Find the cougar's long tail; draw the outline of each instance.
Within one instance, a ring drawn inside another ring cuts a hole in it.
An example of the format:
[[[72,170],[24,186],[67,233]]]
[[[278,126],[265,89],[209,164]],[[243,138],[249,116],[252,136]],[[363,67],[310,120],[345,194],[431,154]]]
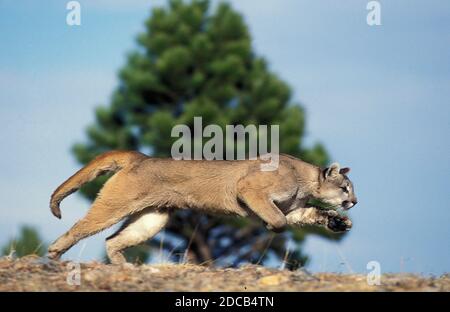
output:
[[[98,156],[84,167],[78,171],[58,187],[53,193],[51,197],[50,204],[51,211],[57,218],[61,218],[60,203],[63,199],[76,191],[84,184],[91,181],[97,177],[108,172],[116,172],[125,167],[129,166],[129,165],[147,158],[147,156],[141,153],[133,151],[109,151],[111,152],[106,152]]]

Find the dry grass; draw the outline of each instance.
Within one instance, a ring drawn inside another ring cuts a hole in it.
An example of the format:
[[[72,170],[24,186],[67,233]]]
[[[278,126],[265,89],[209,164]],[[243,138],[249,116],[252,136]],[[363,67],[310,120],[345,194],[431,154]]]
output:
[[[81,264],[81,285],[71,285],[66,282],[71,268],[68,262],[61,262],[49,261],[33,256],[30,256],[15,260],[5,258],[0,258],[0,291],[450,291],[450,274],[434,278],[403,274],[390,274],[381,276],[381,286],[368,286],[365,275],[321,273],[312,275],[300,270],[294,271],[271,269],[255,265],[246,266],[236,269],[218,268],[185,264],[169,264],[136,266],[131,264],[116,266],[93,262]]]

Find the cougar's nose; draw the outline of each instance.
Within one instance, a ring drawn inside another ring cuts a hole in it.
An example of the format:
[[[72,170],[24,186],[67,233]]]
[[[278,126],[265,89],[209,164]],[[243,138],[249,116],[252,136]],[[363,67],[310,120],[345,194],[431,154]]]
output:
[[[359,201],[355,198],[356,199],[352,200],[353,205],[356,205],[358,202]]]
[[[342,202],[342,207],[346,210],[347,210],[354,206],[354,205],[352,201],[348,201],[346,200]]]

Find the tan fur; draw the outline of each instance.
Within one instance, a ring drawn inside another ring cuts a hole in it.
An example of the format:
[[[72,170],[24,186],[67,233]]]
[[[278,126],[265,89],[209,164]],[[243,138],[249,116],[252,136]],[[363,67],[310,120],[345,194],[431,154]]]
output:
[[[124,249],[146,241],[159,232],[168,222],[170,211],[174,209],[195,209],[214,214],[226,214],[244,217],[251,216],[259,217],[266,223],[268,228],[279,232],[289,224],[294,225],[313,224],[325,226],[336,231],[347,229],[352,225],[335,214],[324,212],[305,204],[311,198],[317,198],[333,204],[349,201],[356,203],[352,185],[349,194],[342,192],[343,185],[351,184],[345,174],[341,174],[339,166],[322,169],[287,155],[281,155],[278,169],[274,171],[260,171],[263,160],[217,161],[176,160],[151,158],[136,152],[116,151],[102,154],[67,180],[53,193],[50,204],[51,210],[55,216],[60,217],[59,204],[64,198],[75,191],[83,184],[108,171],[118,171],[102,188],[87,215],[49,247],[49,257],[58,258],[68,249],[82,239],[105,229],[128,217],[121,229],[107,240],[107,253],[113,263],[120,263],[126,261],[121,253]]]
[[[97,157],[87,165],[73,175],[55,190],[51,197],[50,204],[51,211],[57,218],[61,218],[61,214],[59,206],[60,202],[66,197],[79,189],[84,184],[93,180],[97,177],[107,172],[115,172],[126,166],[130,166],[132,164],[136,164],[147,156],[138,152],[122,151],[111,151],[102,154]]]

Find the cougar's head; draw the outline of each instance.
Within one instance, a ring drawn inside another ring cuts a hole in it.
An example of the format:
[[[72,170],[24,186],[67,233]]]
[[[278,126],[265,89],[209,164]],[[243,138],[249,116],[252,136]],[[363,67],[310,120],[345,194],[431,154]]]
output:
[[[317,193],[317,198],[325,203],[335,207],[341,207],[346,210],[352,208],[357,202],[357,200],[352,183],[346,175],[350,170],[350,168],[340,168],[339,163],[333,163],[330,167],[323,169],[321,173],[319,189]]]

